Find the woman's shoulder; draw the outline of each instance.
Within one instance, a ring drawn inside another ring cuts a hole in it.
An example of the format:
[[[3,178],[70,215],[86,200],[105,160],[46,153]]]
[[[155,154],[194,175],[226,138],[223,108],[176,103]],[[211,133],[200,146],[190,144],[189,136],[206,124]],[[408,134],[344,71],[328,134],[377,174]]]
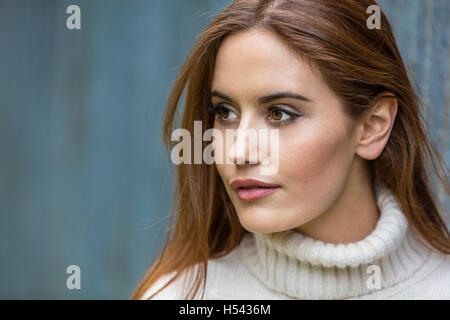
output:
[[[174,279],[171,283],[164,287],[171,279],[177,275],[177,271],[173,271],[158,278],[156,282],[151,285],[140,299],[142,300],[146,300],[156,293],[157,294],[150,299],[153,300],[176,300],[185,299],[185,293],[186,288],[190,288],[193,282],[192,279],[193,272],[195,268],[192,267],[182,272],[176,279]],[[193,299],[199,299],[198,295]]]
[[[173,300],[184,299],[185,293],[193,284],[194,276],[197,271],[201,268],[201,263],[195,264],[197,265],[192,266],[185,270],[173,281],[160,291],[159,290],[165,286],[173,277],[177,275],[177,271],[173,271],[160,277],[155,283],[150,286],[140,300],[146,300],[154,294],[158,292],[151,300]],[[219,275],[222,274],[222,277],[231,268],[236,267],[235,263],[239,260],[234,249],[233,251],[222,257],[215,259],[208,259],[207,276],[207,283],[206,287],[211,287],[213,282],[220,278]],[[196,298],[201,298],[197,294]]]
[[[168,283],[173,276],[177,273],[175,271],[168,274],[162,276],[154,283],[148,288],[144,294],[139,300],[146,300],[150,298],[154,293],[158,292],[155,296],[150,299],[155,300],[167,300],[176,299],[177,291],[177,284],[172,283],[165,288],[159,292],[158,291],[159,290],[164,287],[164,285]]]
[[[432,251],[430,258],[424,265],[414,278],[417,280],[410,286],[406,288],[401,296],[405,298],[416,299],[414,298],[423,299],[428,299],[432,300],[437,299],[450,299],[450,255],[439,253]]]
[[[422,281],[418,282],[418,287],[420,287],[420,291],[427,292],[431,299],[450,299],[450,255],[448,254],[438,253],[433,250],[430,264],[435,267],[430,270],[429,274],[422,279]]]
[[[228,253],[217,258],[211,258],[208,260],[204,299],[223,299],[235,297],[245,293],[245,288],[253,288],[260,285],[256,278],[250,272],[241,259],[241,253],[238,245]],[[156,300],[173,300],[184,299],[187,290],[191,288],[196,271],[202,266],[199,263],[185,271],[176,279],[152,298]],[[147,290],[141,299],[147,299],[170,281],[170,279],[176,275],[176,270],[161,277]],[[200,287],[194,299],[201,299],[203,287],[201,282]]]
[[[450,255],[437,252],[431,249],[429,257],[422,266],[412,277],[404,280],[396,285],[370,294],[359,298],[362,299],[381,299],[414,300],[418,299],[423,300],[450,300]]]

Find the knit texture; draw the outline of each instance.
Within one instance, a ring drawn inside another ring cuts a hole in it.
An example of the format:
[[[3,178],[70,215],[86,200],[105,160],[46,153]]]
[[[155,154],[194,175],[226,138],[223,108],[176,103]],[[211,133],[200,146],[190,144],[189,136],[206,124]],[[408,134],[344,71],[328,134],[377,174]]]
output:
[[[374,188],[380,216],[375,228],[367,237],[360,241],[346,244],[332,244],[313,239],[293,230],[266,234],[254,233],[245,234],[240,244],[230,253],[223,258],[209,260],[204,299],[450,299],[450,257],[436,252],[425,246],[411,227],[402,212],[396,199],[389,189],[382,183],[375,181]],[[183,297],[189,277],[183,276],[158,294],[154,299],[179,299]],[[174,273],[162,277],[145,293],[144,299],[161,287]],[[374,276],[379,276],[379,287],[373,285]],[[201,299],[201,288],[195,299]]]

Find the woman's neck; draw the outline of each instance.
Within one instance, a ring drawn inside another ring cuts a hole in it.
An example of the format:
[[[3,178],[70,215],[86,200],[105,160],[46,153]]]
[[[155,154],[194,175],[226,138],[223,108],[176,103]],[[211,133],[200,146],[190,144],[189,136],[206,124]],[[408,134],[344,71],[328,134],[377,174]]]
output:
[[[317,217],[302,225],[294,229],[294,230],[314,239],[333,244],[357,242],[363,239],[373,231],[380,217],[380,213],[377,205],[373,187],[370,177],[360,173],[364,170],[357,170],[351,173],[348,181],[342,192],[328,210]]]

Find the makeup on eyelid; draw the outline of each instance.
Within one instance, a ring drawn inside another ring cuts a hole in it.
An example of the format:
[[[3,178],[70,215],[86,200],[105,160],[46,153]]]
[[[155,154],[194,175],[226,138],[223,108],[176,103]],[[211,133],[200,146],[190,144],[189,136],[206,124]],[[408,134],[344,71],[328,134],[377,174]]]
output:
[[[297,114],[299,113],[298,108],[289,103],[278,102],[274,102],[275,100],[288,99],[297,100],[301,101],[304,105],[308,105],[312,100],[302,95],[287,91],[282,92],[278,92],[263,96],[258,98],[258,104],[260,105],[267,104],[273,102],[272,106],[282,106],[284,105],[289,107],[287,108],[279,108],[288,113]],[[212,103],[212,97],[218,97],[230,103],[234,103],[233,99],[227,95],[217,90],[212,90],[210,96],[211,105],[214,106],[214,103]],[[215,105],[225,104],[224,102],[220,102]]]
[[[269,120],[273,126],[278,126],[283,125],[294,122],[303,115],[299,114],[292,111],[288,110],[280,104],[276,105],[275,104],[266,108],[266,112],[268,116],[273,115],[272,112],[278,112],[282,113],[282,117],[287,114],[288,118],[286,119],[275,119],[272,121]],[[230,112],[236,114],[231,108],[226,107],[224,103],[216,103],[218,104],[209,106],[209,113],[217,117],[215,119],[225,123],[237,118],[237,116],[230,119],[223,119],[220,115],[220,111]]]

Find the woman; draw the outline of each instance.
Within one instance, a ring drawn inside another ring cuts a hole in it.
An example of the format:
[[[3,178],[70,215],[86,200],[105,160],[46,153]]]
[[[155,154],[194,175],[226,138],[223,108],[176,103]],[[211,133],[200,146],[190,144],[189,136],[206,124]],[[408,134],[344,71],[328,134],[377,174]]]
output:
[[[449,183],[446,167],[431,141],[424,123],[420,101],[412,88],[388,21],[382,12],[380,29],[369,29],[367,7],[377,4],[371,0],[358,1],[294,0],[239,0],[233,2],[217,17],[200,37],[181,70],[170,95],[164,126],[164,140],[169,149],[173,146],[170,140],[179,101],[186,87],[185,108],[180,127],[194,133],[194,121],[201,121],[203,127],[214,128],[225,135],[227,129],[259,130],[276,128],[279,136],[278,153],[268,161],[278,161],[276,173],[269,175],[261,175],[263,150],[250,144],[244,147],[234,140],[213,152],[231,161],[211,164],[182,164],[177,167],[177,187],[172,215],[177,213],[172,235],[168,234],[164,251],[151,267],[131,298],[136,299],[425,299],[450,299],[450,245],[449,232],[442,217],[436,191],[432,189],[432,173],[439,179],[448,195]],[[255,162],[248,160],[255,155],[259,159]]]

